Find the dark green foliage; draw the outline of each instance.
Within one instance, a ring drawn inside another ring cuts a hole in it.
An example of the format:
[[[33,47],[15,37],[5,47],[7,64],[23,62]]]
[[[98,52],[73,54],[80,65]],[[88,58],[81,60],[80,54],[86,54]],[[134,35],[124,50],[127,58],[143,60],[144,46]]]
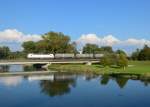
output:
[[[101,51],[105,53],[113,53],[113,50],[111,46],[103,46],[102,48],[101,46]]]
[[[31,41],[27,41],[26,43],[25,41],[22,45],[23,49],[24,47],[24,52],[27,53],[34,53],[36,49],[36,45],[35,42]]]
[[[126,52],[123,52],[125,51],[118,49],[120,50],[118,50],[114,53],[118,54],[122,54],[126,56],[127,56]]]
[[[5,47],[0,47],[0,59],[7,59],[8,58],[10,53],[10,49],[9,48],[4,46]]]
[[[9,58],[7,59],[22,59],[26,58],[26,54],[23,52],[18,51],[16,52],[12,52],[9,54]]]
[[[47,33],[42,36],[42,40],[41,40],[37,42],[30,41],[26,42],[25,41],[22,45],[24,49],[24,52],[27,53],[54,53],[52,54],[59,53],[73,53],[77,52],[76,49],[75,43],[71,44],[70,41],[70,37],[59,32],[60,33],[54,32],[49,32]]]
[[[124,88],[128,81],[128,78],[122,78],[124,77],[120,78],[122,77],[117,77],[116,80],[117,83],[120,88]]]
[[[94,44],[88,44],[90,43],[86,44],[83,48],[83,53],[94,54],[105,53],[103,54],[114,53],[112,49],[112,47],[108,46],[98,47],[98,45]]]
[[[102,84],[100,85],[107,85],[110,79],[109,75],[102,75],[100,83]]]
[[[41,91],[46,94],[52,97],[57,96],[59,96],[69,93],[70,91],[71,86],[75,86],[75,80],[73,79],[69,79],[67,80],[58,80],[52,81],[44,80],[46,81],[41,81],[40,85],[42,90]]]
[[[144,47],[140,52],[138,58],[140,60],[150,60],[150,46],[149,48],[146,44]]]
[[[114,65],[116,65],[116,58],[117,60],[116,54],[106,54],[101,58],[100,63],[100,64],[104,66],[104,67]]]
[[[83,48],[83,53],[93,54],[97,52],[99,48],[96,44],[86,44]]]
[[[105,54],[104,57],[101,58],[100,63],[102,65],[105,67],[108,66],[112,67],[113,66],[121,67],[126,68],[124,67],[128,66],[128,61],[127,57],[123,54],[117,54],[114,53],[110,54]]]
[[[128,61],[127,57],[123,54],[117,54],[117,65],[120,67],[124,67],[122,68],[126,69],[124,68],[128,66]]]
[[[138,48],[136,51],[137,52],[133,52],[131,58],[134,60],[150,60],[150,47],[147,46],[149,45],[145,45],[143,49],[139,50]]]
[[[138,60],[139,55],[140,51],[138,48],[136,51],[132,53],[131,58],[133,60]]]

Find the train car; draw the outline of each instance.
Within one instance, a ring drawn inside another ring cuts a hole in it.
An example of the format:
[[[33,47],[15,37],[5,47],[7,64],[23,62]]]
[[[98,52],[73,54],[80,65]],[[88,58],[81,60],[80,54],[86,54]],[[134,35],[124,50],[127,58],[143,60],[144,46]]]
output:
[[[93,54],[76,54],[76,58],[93,58]]]
[[[27,58],[32,59],[54,59],[54,55],[52,54],[29,54],[28,53]]]
[[[62,58],[63,59],[74,58],[74,54],[66,53],[64,54],[55,54],[55,58],[57,59],[61,59]]]
[[[103,54],[94,54],[94,57],[97,58],[101,58],[105,55]]]

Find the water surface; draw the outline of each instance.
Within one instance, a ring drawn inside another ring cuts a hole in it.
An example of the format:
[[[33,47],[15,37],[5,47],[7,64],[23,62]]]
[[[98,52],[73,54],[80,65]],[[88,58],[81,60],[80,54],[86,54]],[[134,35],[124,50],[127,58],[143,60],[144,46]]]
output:
[[[140,107],[144,106],[145,107],[149,107],[150,105],[150,88],[149,81],[134,80],[126,78],[108,76],[106,75],[100,76],[88,74],[89,75],[85,74],[80,75],[68,73],[54,73],[56,74],[44,75],[21,76],[10,76],[0,77],[0,106],[3,107],[134,107]]]

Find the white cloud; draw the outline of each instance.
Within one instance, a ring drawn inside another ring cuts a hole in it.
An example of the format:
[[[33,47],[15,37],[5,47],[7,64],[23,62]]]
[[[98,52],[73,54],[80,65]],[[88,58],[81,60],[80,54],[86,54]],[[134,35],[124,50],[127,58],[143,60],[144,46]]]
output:
[[[103,37],[101,40],[100,46],[102,43],[102,45],[111,46],[118,44],[121,42],[120,40],[116,38],[111,35],[110,35]]]
[[[101,37],[103,36],[99,36],[95,34],[85,34],[87,35],[83,34],[85,35],[81,35],[81,37],[76,41],[79,47],[81,48],[87,43],[97,44],[99,46],[111,46],[113,47],[127,50],[127,48],[126,47],[134,49],[136,48],[140,48],[144,46],[146,43],[149,47],[150,45],[150,40],[142,39],[130,38],[126,40],[121,40],[117,38],[112,35],[108,35]]]
[[[29,34],[24,34],[24,33],[17,31],[19,30],[13,29],[7,29],[3,31],[0,31],[0,42],[10,43],[11,42],[21,42],[33,40],[31,41],[37,41],[41,39],[41,36],[34,34],[33,35]]]
[[[98,35],[94,34],[90,34],[84,35],[85,34],[81,35],[81,37],[76,41],[78,45],[80,44],[81,45],[85,45],[86,43],[97,44],[100,42],[100,38],[96,36]]]
[[[103,36],[105,37],[100,37],[95,34],[89,34],[85,35],[86,34],[82,35],[81,36],[77,41],[77,44],[80,45],[80,44],[85,45],[87,43],[96,44],[102,46],[102,45],[111,46],[115,45],[120,43],[120,40],[116,38],[111,35]]]
[[[141,39],[137,39],[131,38],[122,42],[126,45],[131,45],[140,46],[140,47],[146,44],[150,46],[150,41],[149,40]]]

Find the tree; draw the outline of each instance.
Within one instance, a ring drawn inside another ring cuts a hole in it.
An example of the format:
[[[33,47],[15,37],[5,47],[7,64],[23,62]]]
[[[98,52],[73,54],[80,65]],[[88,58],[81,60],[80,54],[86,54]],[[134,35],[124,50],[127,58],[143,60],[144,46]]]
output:
[[[119,49],[119,50],[116,51],[116,54],[122,54],[126,56],[127,56],[126,52],[124,52],[124,51]]]
[[[150,47],[149,49],[148,45],[145,45],[144,47],[139,53],[138,59],[141,60],[150,60]]]
[[[53,53],[53,54],[58,53],[69,53],[73,51],[74,49],[74,48],[70,43],[70,37],[66,35],[63,35],[65,34],[58,32],[60,33],[54,32],[49,32],[47,33],[42,36],[44,41],[47,43],[48,50],[46,51]]]
[[[65,35],[62,33],[53,32],[49,32],[43,35],[42,36],[42,40],[36,42],[30,41],[24,42],[22,45],[23,49],[24,47],[24,52],[27,53],[54,53],[52,54],[59,53],[74,53],[76,50],[76,48],[74,44],[72,43],[71,45],[70,41],[70,37],[66,35]]]
[[[107,54],[103,54],[105,55],[101,58],[100,63],[102,65],[105,67],[107,66],[116,65],[117,61],[117,57],[115,53],[111,53]]]
[[[26,58],[26,56],[24,52],[20,51],[15,51],[17,52],[10,52],[9,57],[9,59],[19,59]]]
[[[10,53],[10,49],[8,47],[4,46],[5,47],[0,47],[0,59],[7,59],[8,58]]]
[[[118,54],[117,57],[118,55],[117,61],[117,65],[124,68],[125,71],[125,67],[129,66],[128,65],[128,61],[127,57],[123,54]]]
[[[83,53],[94,54],[97,52],[98,48],[99,47],[95,44],[88,44],[90,43],[86,44],[83,48]]]
[[[76,42],[72,42],[71,47],[72,45],[73,51],[73,53],[76,54],[78,53],[77,48],[77,43]]]
[[[105,55],[101,58],[100,63],[100,64],[104,66],[104,67],[109,66],[111,65],[111,61],[108,56],[109,55]]]
[[[132,53],[131,58],[133,60],[138,60],[139,55],[140,51],[139,49],[136,49],[136,51]]]
[[[106,53],[113,53],[113,50],[111,46],[103,46],[102,48],[101,46],[101,51],[105,52]]]
[[[35,52],[38,53],[50,53],[51,51],[49,50],[51,50],[48,46],[48,44],[43,40],[41,40],[35,43],[35,49],[36,47]]]
[[[35,42],[31,41],[26,41],[28,42],[24,42],[22,45],[23,49],[24,47],[24,52],[27,53],[34,53],[36,49],[36,47]]]

